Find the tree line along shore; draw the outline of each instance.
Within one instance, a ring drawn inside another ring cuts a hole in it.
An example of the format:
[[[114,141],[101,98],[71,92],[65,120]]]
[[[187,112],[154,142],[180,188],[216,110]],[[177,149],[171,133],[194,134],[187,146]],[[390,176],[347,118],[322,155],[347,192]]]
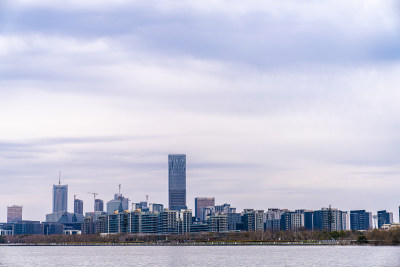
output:
[[[268,232],[270,231],[215,233],[197,233],[177,235],[143,234],[113,234],[103,235],[99,234],[87,235],[26,235],[0,236],[0,244],[5,245],[100,245],[203,245],[287,245],[291,244],[298,245],[400,245],[400,230],[381,230],[375,229],[371,231],[300,231],[294,232],[290,231]]]

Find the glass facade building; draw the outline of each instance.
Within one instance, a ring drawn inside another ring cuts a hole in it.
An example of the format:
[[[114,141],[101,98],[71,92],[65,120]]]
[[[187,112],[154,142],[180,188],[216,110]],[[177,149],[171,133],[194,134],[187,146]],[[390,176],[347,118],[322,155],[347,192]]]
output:
[[[53,185],[53,212],[67,211],[67,203],[68,193],[68,185],[62,185],[58,184],[60,185]]]
[[[168,175],[169,195],[169,210],[179,210],[187,208],[186,203],[186,155],[182,154],[169,154],[168,157],[168,167],[169,171]]]

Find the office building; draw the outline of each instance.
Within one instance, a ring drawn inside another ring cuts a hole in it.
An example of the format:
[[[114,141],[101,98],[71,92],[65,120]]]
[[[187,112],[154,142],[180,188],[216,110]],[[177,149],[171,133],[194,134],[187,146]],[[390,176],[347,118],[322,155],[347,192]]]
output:
[[[74,199],[74,213],[83,215],[83,201],[79,199]]]
[[[59,182],[59,185],[53,185],[53,213],[67,211],[68,195],[68,185],[61,185],[61,182]]]
[[[42,224],[38,221],[20,221],[15,223],[13,228],[14,230],[14,235],[34,235],[38,234],[39,235],[43,235],[44,233],[44,225]]]
[[[186,155],[182,154],[170,154],[168,157],[168,176],[169,198],[169,210],[177,210],[186,209]]]
[[[233,231],[237,230],[237,224],[240,224],[241,222],[241,214],[239,213],[228,213],[227,216],[228,230]]]
[[[195,198],[195,216],[197,220],[200,220],[200,212],[202,207],[215,206],[215,198],[213,197],[199,197]]]
[[[120,194],[114,194],[114,199],[107,202],[107,213],[111,214],[115,212],[120,212],[125,211],[129,209],[129,199],[122,196],[122,194],[118,193]]]
[[[7,223],[11,223],[15,222],[22,221],[22,206],[14,205],[12,206],[8,206],[7,209]]]
[[[378,228],[381,229],[384,224],[392,224],[393,222],[393,214],[394,213],[390,212],[385,211],[387,210],[377,211],[378,223]]]
[[[185,210],[180,210],[177,215],[178,215],[177,221],[178,219],[177,229],[177,233],[180,234],[190,233],[190,227],[192,223],[192,210],[188,209],[183,209]]]
[[[45,235],[52,235],[56,234],[60,235],[63,234],[64,229],[64,225],[60,223],[53,223],[43,222],[44,232]]]
[[[103,200],[99,199],[95,199],[94,206],[94,211],[97,212],[103,212],[104,210],[104,204]]]
[[[340,231],[345,229],[345,225],[343,225],[343,212],[337,209],[333,208],[321,208],[321,210],[315,210],[313,216],[313,226],[314,230],[326,231],[330,232],[331,231]]]
[[[245,231],[264,231],[264,211],[262,210],[245,209],[242,215],[242,220],[243,226]]]
[[[371,212],[367,212],[364,210],[354,210],[350,211],[350,226],[351,230],[368,230],[372,228],[372,214]]]
[[[149,205],[149,212],[160,212],[164,210],[164,208],[163,204],[151,203]]]
[[[264,215],[265,230],[274,231],[272,232],[279,231],[280,231],[281,227],[281,218],[282,214],[283,214],[289,210],[283,210],[275,208],[269,208],[267,212]]]
[[[178,223],[177,216],[178,211],[172,210],[165,210],[160,213],[159,212],[159,217],[158,228],[159,226],[158,232],[162,234],[173,234],[177,232],[177,227]]]
[[[215,208],[215,212],[218,213],[228,214],[229,213],[236,213],[236,208],[232,208],[230,204],[226,203],[222,205],[216,205]]]
[[[208,222],[209,228],[209,232],[227,232],[228,230],[228,216],[225,214],[219,213],[209,217]]]
[[[281,226],[281,230],[286,231],[296,231],[300,230],[304,228],[304,213],[299,213],[291,211],[288,211],[281,215],[281,222],[280,220]]]

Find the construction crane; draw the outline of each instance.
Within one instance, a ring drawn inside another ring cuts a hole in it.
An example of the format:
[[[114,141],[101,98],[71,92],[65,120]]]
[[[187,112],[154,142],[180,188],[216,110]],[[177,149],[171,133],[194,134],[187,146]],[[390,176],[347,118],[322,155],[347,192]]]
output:
[[[89,194],[93,194],[94,200],[94,212],[96,209],[96,196],[99,194],[97,193],[88,192]]]

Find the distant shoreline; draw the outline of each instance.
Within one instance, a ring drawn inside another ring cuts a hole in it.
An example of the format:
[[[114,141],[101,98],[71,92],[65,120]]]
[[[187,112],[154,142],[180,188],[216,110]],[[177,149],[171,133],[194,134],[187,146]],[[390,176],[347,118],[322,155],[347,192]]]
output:
[[[0,246],[20,247],[33,246],[98,246],[392,246],[394,245],[380,244],[375,243],[363,244],[358,244],[354,241],[355,242],[201,242],[179,243],[143,243],[139,242],[119,243],[40,243],[36,244],[32,243],[28,244],[24,243],[6,244],[0,244]]]

